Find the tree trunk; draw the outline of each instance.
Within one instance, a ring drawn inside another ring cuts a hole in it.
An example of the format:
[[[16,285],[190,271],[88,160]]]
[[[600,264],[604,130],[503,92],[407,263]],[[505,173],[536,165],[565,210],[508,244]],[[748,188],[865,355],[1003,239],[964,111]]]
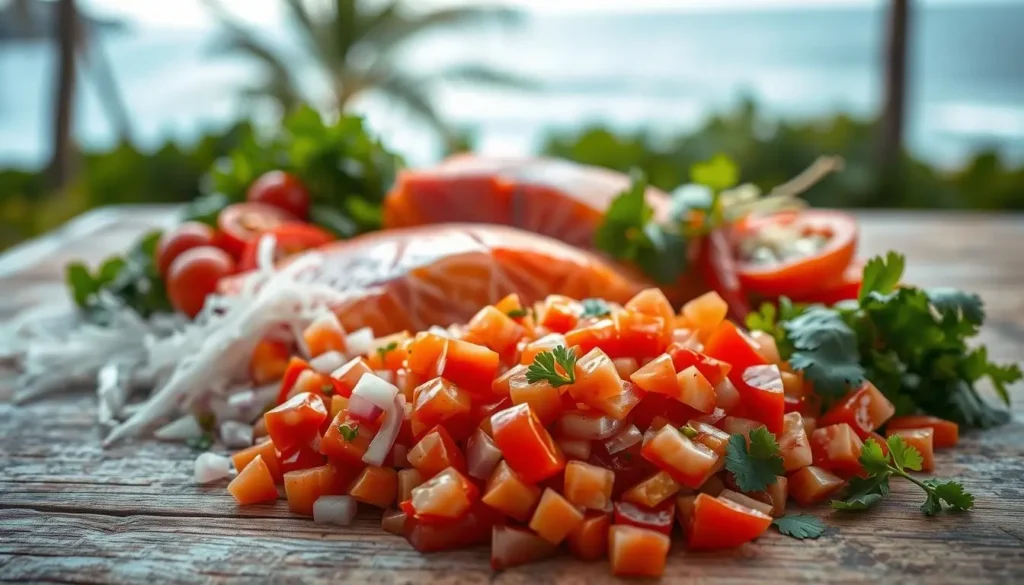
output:
[[[898,171],[903,144],[904,121],[907,73],[907,51],[910,15],[910,0],[891,0],[886,25],[887,43],[884,62],[885,66],[884,91],[879,154],[880,158],[880,168],[884,176],[890,176]]]
[[[58,50],[56,86],[54,105],[52,153],[49,168],[51,186],[56,189],[63,188],[71,174],[72,156],[72,139],[71,135],[75,79],[75,45],[77,13],[74,0],[59,0],[57,8],[56,41]]]

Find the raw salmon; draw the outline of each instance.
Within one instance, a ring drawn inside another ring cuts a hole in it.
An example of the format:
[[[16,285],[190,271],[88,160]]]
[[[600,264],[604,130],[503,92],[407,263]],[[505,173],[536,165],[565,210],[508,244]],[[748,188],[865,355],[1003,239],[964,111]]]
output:
[[[393,228],[452,222],[486,223],[512,226],[551,237],[584,249],[592,249],[594,232],[611,201],[631,184],[629,177],[614,171],[555,159],[533,158],[490,158],[471,155],[458,155],[431,169],[405,171],[399,175],[395,186],[386,198],[384,208],[384,227]],[[668,213],[668,196],[657,188],[647,188],[647,199],[659,218]]]

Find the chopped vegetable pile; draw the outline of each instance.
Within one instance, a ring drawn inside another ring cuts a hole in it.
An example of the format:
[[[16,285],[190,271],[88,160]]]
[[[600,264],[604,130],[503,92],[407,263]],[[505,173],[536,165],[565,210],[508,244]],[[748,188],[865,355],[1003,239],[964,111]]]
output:
[[[786,513],[790,498],[803,508],[830,501],[836,510],[866,511],[885,497],[891,478],[905,479],[926,491],[925,514],[971,509],[974,499],[958,482],[918,478],[913,472],[934,470],[934,450],[957,444],[957,423],[914,413],[889,399],[887,381],[855,360],[860,345],[854,333],[816,333],[844,327],[856,312],[877,308],[805,308],[784,304],[780,312],[764,309],[750,320],[759,328],[750,335],[726,317],[727,303],[713,291],[686,304],[678,315],[661,291],[650,288],[622,306],[597,299],[579,301],[555,295],[526,308],[515,294],[479,311],[467,324],[374,338],[361,331],[347,334],[330,314],[311,323],[301,335],[301,358],[279,342],[264,341],[254,354],[250,369],[256,382],[281,379],[274,405],[259,420],[254,433],[266,436],[231,457],[236,473],[227,488],[240,505],[274,503],[282,483],[290,511],[324,523],[348,525],[359,508],[381,509],[383,529],[403,537],[422,553],[490,543],[492,568],[499,570],[555,556],[564,542],[570,554],[585,560],[609,559],[613,575],[660,576],[677,533],[690,551],[732,549],[761,536],[771,525],[792,538],[819,538],[827,528],[816,516]],[[962,336],[975,329],[978,307],[947,302],[938,307],[937,326]],[[883,302],[900,278],[871,262],[863,302]],[[224,459],[204,453],[196,463],[196,480],[206,482],[231,476]],[[952,356],[956,348],[947,342],[940,347]]]

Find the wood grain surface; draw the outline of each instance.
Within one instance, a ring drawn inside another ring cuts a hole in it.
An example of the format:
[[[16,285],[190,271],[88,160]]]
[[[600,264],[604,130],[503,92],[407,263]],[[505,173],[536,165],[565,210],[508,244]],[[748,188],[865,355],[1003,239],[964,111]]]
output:
[[[190,482],[195,454],[185,446],[144,441],[102,450],[91,393],[74,392],[22,406],[10,405],[11,388],[0,389],[0,581],[35,583],[515,583],[577,585],[611,582],[606,563],[581,563],[566,557],[499,573],[489,571],[487,548],[420,556],[401,539],[380,531],[378,514],[363,512],[351,528],[329,528],[292,516],[284,504],[238,508],[222,486],[198,487]],[[674,546],[663,581],[673,583],[1024,583],[1024,387],[1013,387],[1015,421],[994,431],[968,434],[956,449],[939,452],[937,475],[959,477],[978,498],[974,512],[926,518],[917,510],[921,493],[900,481],[879,509],[856,517],[817,510],[833,528],[817,541],[797,541],[772,532],[735,552],[694,555]],[[862,256],[897,248],[908,255],[909,280],[925,286],[954,286],[979,292],[987,303],[989,322],[981,337],[995,359],[1021,361],[1024,343],[1024,216],[924,213],[862,213]],[[82,217],[58,232],[0,256],[0,320],[35,304],[67,302],[60,282],[64,262],[80,257],[93,263],[126,246],[138,234],[169,221],[171,211],[163,208],[112,209]]]

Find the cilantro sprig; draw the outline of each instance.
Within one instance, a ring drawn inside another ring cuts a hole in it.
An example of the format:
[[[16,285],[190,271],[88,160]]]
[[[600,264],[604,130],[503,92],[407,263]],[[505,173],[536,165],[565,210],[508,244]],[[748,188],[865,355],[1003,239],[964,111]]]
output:
[[[850,482],[844,499],[831,502],[834,509],[848,511],[861,511],[869,509],[882,500],[889,492],[889,480],[893,477],[902,478],[921,488],[926,493],[926,500],[919,508],[925,515],[932,516],[941,512],[944,504],[947,508],[960,511],[971,509],[974,504],[974,496],[965,490],[961,483],[951,480],[930,479],[920,480],[909,474],[907,470],[920,471],[923,462],[920,452],[898,435],[892,435],[886,441],[888,452],[883,451],[881,445],[873,439],[866,441],[859,459],[868,477],[856,477]]]
[[[988,404],[975,388],[982,379],[989,379],[1002,402],[1010,404],[1007,386],[1022,379],[1022,372],[1016,364],[1001,365],[990,361],[985,347],[971,347],[970,340],[977,335],[986,315],[980,297],[950,288],[924,289],[901,284],[906,259],[896,252],[869,260],[865,267],[858,299],[842,302],[830,307],[820,305],[798,306],[780,298],[778,310],[768,305],[747,317],[748,328],[769,332],[776,340],[780,353],[813,384],[814,391],[828,403],[868,379],[893,402],[899,415],[924,412],[972,427],[991,427],[1007,421],[1009,414]]]
[[[765,427],[760,427],[749,432],[749,445],[743,434],[732,434],[727,444],[725,463],[726,469],[734,475],[737,484],[742,492],[751,492],[762,491],[777,481],[777,477],[785,473],[779,446],[774,437]]]
[[[582,301],[582,306],[583,310],[580,316],[581,318],[592,317],[605,317],[611,313],[611,308],[604,299],[596,298],[589,298]]]
[[[783,535],[790,536],[799,540],[810,539],[816,539],[823,535],[827,529],[826,525],[819,519],[813,516],[798,514],[788,514],[774,519],[771,524]]]
[[[337,426],[339,433],[346,442],[352,442],[358,437],[359,431],[359,424],[357,423],[346,422]]]
[[[526,373],[527,382],[531,384],[545,381],[555,388],[565,385],[573,384],[576,380],[575,369],[577,358],[574,352],[561,345],[552,350],[537,354]]]
[[[385,345],[375,349],[376,353],[379,357],[382,362],[386,360],[387,354],[394,351],[398,348],[398,344],[395,340]]]

